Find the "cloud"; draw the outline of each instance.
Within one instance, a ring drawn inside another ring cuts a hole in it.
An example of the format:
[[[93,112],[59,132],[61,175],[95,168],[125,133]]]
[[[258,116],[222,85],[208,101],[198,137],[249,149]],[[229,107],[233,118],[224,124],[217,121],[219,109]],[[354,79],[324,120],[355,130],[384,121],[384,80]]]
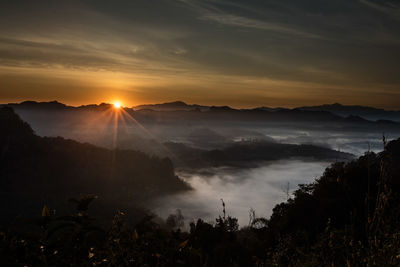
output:
[[[306,32],[305,32],[281,25],[274,23],[269,23],[255,19],[247,18],[230,14],[209,13],[202,16],[201,19],[206,20],[213,21],[221,24],[246,28],[250,28],[281,33],[286,34],[293,35],[310,38],[322,38],[321,36]]]
[[[214,221],[217,216],[221,213],[221,204],[220,200],[222,197],[226,205],[227,213],[232,216],[238,218],[240,226],[246,226],[249,218],[248,215],[251,208],[255,209],[258,215],[269,217],[274,206],[279,203],[286,200],[286,196],[284,190],[288,182],[290,186],[290,193],[297,189],[298,184],[311,182],[323,172],[324,168],[328,166],[328,163],[323,162],[279,161],[268,165],[252,169],[243,170],[220,168],[210,171],[216,171],[212,176],[187,173],[179,173],[179,176],[189,183],[195,190],[181,194],[164,197],[157,199],[152,203],[155,211],[162,216],[166,217],[176,209],[181,209],[188,221],[195,220],[200,217],[207,221]]]
[[[383,3],[375,3],[371,1],[367,0],[359,0],[359,2],[367,6],[376,10],[392,16],[392,17],[396,19],[400,19],[400,7],[398,3],[394,3],[393,1],[378,1]]]
[[[232,91],[248,94],[245,102],[250,104],[252,95],[254,101],[276,97],[274,81],[278,81],[287,93],[287,100],[304,95],[309,97],[322,99],[327,96],[341,95],[344,88],[349,88],[346,97],[360,99],[360,88],[366,88],[369,93],[375,88],[374,94],[383,93],[385,98],[396,93],[400,80],[398,75],[399,59],[400,26],[398,21],[374,10],[370,5],[393,11],[397,7],[368,0],[354,1],[311,1],[275,0],[262,1],[250,0],[206,0],[202,1],[188,0],[179,1],[161,0],[156,4],[146,1],[105,0],[89,1],[62,1],[52,2],[39,0],[34,2],[21,0],[17,2],[9,1],[0,3],[0,75],[8,72],[18,76],[15,70],[20,70],[20,79],[8,80],[10,87],[22,82],[24,73],[40,73],[40,77],[64,75],[72,79],[90,77],[88,83],[97,81],[93,77],[100,72],[102,77],[124,77],[117,81],[111,80],[107,84],[125,84],[124,89],[141,87],[160,96],[170,94],[172,88],[186,88],[185,95],[199,98],[205,92],[214,98],[225,96]],[[305,86],[300,90],[292,84],[308,84],[314,94],[309,93]],[[234,96],[239,100],[246,97]]]

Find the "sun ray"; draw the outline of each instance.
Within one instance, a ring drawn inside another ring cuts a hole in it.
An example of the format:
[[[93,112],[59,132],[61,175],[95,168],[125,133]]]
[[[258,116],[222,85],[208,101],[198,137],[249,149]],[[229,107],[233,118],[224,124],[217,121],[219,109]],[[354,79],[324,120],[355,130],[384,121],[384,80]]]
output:
[[[153,140],[158,144],[163,151],[165,153],[171,158],[173,159],[181,162],[181,160],[160,141],[159,142],[158,138],[149,131],[141,124],[129,113],[123,109],[121,109],[121,114],[123,117],[125,116],[142,130],[146,134]]]
[[[119,110],[114,110],[113,117],[113,137],[112,152],[112,156],[111,171],[111,175],[110,173],[111,178],[114,178],[116,169],[116,161],[118,146],[118,125],[120,113]]]

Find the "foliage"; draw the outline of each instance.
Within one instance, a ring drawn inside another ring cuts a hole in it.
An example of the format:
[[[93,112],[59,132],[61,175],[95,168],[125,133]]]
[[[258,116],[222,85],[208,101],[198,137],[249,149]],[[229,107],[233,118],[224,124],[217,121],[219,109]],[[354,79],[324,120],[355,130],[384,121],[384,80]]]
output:
[[[66,212],[65,200],[72,196],[90,192],[100,197],[92,211],[97,214],[112,213],[115,206],[122,208],[130,208],[129,203],[143,202],[156,196],[190,189],[188,185],[175,175],[172,162],[167,158],[161,158],[150,156],[138,151],[128,150],[110,150],[85,143],[81,143],[59,137],[42,137],[35,135],[31,127],[20,119],[11,108],[3,107],[0,111],[0,125],[6,125],[0,129],[0,186],[1,190],[0,199],[0,209],[4,212],[0,218],[0,225],[8,222],[17,216],[32,216],[32,211],[39,208],[45,203],[60,212]]]
[[[270,218],[258,218],[252,210],[249,225],[240,229],[237,220],[226,213],[225,204],[222,199],[222,213],[213,224],[200,220],[190,223],[188,231],[184,231],[184,215],[178,211],[167,218],[166,222],[161,221],[151,214],[139,217],[133,223],[128,220],[130,210],[118,210],[110,224],[103,225],[89,215],[91,202],[97,203],[96,195],[85,195],[70,200],[77,207],[71,215],[58,215],[48,202],[35,212],[38,216],[28,219],[20,219],[0,229],[0,257],[2,266],[400,266],[400,139],[387,143],[384,139],[384,151],[378,154],[368,152],[357,160],[347,163],[337,162],[328,167],[320,178],[311,184],[301,185],[287,201],[276,205]],[[31,151],[36,152],[32,156],[47,160],[49,164],[55,164],[50,157],[45,157],[44,151],[61,148],[68,142],[70,148],[79,147],[80,152],[96,151],[99,158],[111,152],[87,145],[86,149],[80,150],[85,145],[60,139],[41,139],[32,135],[31,129],[21,121],[13,126],[20,134],[31,138],[27,146],[34,146],[36,150],[30,150],[18,145],[25,155],[26,164],[33,168],[35,160],[27,157]],[[1,181],[5,186],[13,176],[12,167],[4,165],[4,158],[10,165],[18,150],[8,150],[14,136],[8,135],[2,139],[3,156]],[[47,192],[58,188],[54,185],[46,187],[52,174],[48,173],[43,183],[28,189]],[[27,178],[40,179],[33,174],[26,172]],[[38,173],[43,174],[43,165],[38,165]],[[152,162],[152,158],[142,158],[143,162]],[[118,192],[122,188],[110,188],[113,193]],[[165,167],[162,171],[171,172],[171,167]],[[163,160],[155,159],[164,167]],[[43,145],[48,150],[39,150]],[[140,171],[151,171],[148,167]],[[65,182],[62,186],[72,186]],[[53,147],[48,143],[59,144]]]

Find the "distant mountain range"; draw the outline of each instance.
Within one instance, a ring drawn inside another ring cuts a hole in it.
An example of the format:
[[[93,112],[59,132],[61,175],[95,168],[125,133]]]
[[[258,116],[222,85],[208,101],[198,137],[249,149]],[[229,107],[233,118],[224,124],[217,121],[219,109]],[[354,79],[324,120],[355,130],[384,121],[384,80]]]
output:
[[[334,114],[346,117],[349,116],[358,116],[370,120],[387,120],[400,121],[400,111],[387,110],[370,107],[354,105],[343,105],[337,103],[333,104],[328,104],[317,106],[308,106],[296,108],[301,110],[316,111],[325,111],[330,112]]]
[[[277,108],[263,107],[259,107],[252,109],[241,109],[246,112],[250,110],[255,111],[278,112],[294,110],[315,111],[323,111],[344,117],[355,116],[368,120],[385,120],[400,121],[400,111],[387,110],[364,106],[352,105],[342,105],[338,103],[333,104],[328,104],[316,106],[309,106],[299,107],[291,109],[279,107]],[[148,109],[156,111],[161,111],[198,110],[203,111],[224,109],[225,110],[233,109],[226,106],[221,107],[211,106],[205,106],[194,104],[187,104],[181,101],[177,101],[173,102],[170,102],[158,104],[141,105],[133,107],[134,110],[139,110]]]
[[[314,118],[328,120],[339,120],[344,117],[349,122],[376,121],[380,123],[400,122],[400,111],[387,110],[363,106],[347,106],[336,103],[317,106],[309,106],[299,107],[291,109],[287,108],[279,108],[259,107],[251,109],[235,109],[228,106],[208,106],[193,104],[189,104],[179,101],[165,103],[144,105],[135,106],[131,108],[123,108],[128,111],[145,112],[150,111],[167,112],[175,112],[190,111],[199,112],[224,113],[234,112],[237,114],[252,114],[255,118],[263,114],[270,117],[283,117],[296,119],[300,118]],[[84,105],[77,107],[69,106],[56,101],[46,102],[24,101],[26,102],[4,104],[1,106],[10,106],[17,110],[49,110],[53,111],[62,110],[104,110],[110,108],[111,104],[104,103],[97,105]]]
[[[67,105],[59,102],[57,101],[43,102],[29,101],[23,101],[25,102],[17,103],[1,104],[0,106],[9,106],[15,108],[13,109],[35,110],[51,110],[55,111],[62,110],[72,110],[76,109],[81,110],[88,110],[93,109],[102,110],[110,108],[113,104],[104,103],[98,104],[100,105],[94,104],[84,105],[76,107]]]
[[[210,106],[203,106],[195,104],[186,104],[185,102],[179,101],[174,101],[176,102],[171,102],[156,104],[150,104],[134,106],[133,109],[136,110],[142,110],[146,109],[158,111],[177,111],[182,110],[180,111],[186,110],[184,111],[195,110],[200,110],[202,111],[209,110]]]

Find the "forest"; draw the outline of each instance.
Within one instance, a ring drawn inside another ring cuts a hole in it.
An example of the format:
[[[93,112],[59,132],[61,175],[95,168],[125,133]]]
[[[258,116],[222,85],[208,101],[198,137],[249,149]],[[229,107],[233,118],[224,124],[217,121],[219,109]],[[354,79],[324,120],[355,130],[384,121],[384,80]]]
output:
[[[0,186],[2,190],[0,207],[2,212],[0,223],[4,223],[17,216],[31,215],[34,208],[46,202],[59,212],[66,211],[71,208],[64,202],[70,198],[78,196],[83,193],[89,193],[101,196],[96,207],[96,212],[103,215],[114,211],[114,204],[120,208],[130,207],[137,209],[139,203],[147,201],[149,198],[169,193],[190,190],[190,187],[175,175],[172,163],[168,158],[160,158],[147,155],[139,151],[101,148],[87,143],[81,143],[59,137],[41,137],[36,135],[28,124],[22,121],[16,113],[9,107],[0,108],[0,124],[4,126],[0,132]]]
[[[276,205],[270,218],[259,217],[254,209],[249,212],[249,224],[239,226],[238,221],[227,212],[229,204],[221,200],[221,213],[212,223],[199,219],[185,226],[184,215],[179,210],[164,220],[153,213],[124,205],[127,201],[144,200],[169,191],[191,190],[175,176],[171,161],[148,156],[136,151],[114,151],[59,138],[45,138],[36,136],[31,128],[16,115],[11,108],[5,107],[0,110],[2,129],[0,134],[1,146],[1,183],[2,221],[0,231],[0,255],[3,266],[328,266],[398,266],[400,262],[400,139],[388,142],[383,136],[383,152],[377,153],[368,151],[357,159],[346,162],[335,162],[314,182],[301,185],[286,201]],[[113,168],[106,165],[111,156],[116,158],[114,162],[119,169],[111,177],[105,170]],[[113,216],[103,216],[107,212],[113,211]],[[136,180],[128,177],[143,177]]]

